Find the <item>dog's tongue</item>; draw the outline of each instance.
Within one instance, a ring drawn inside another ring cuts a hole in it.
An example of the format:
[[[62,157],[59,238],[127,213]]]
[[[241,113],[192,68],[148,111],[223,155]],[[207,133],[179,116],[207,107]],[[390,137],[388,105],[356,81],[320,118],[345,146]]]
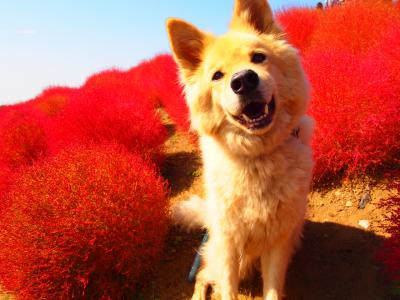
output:
[[[264,114],[265,110],[265,103],[255,102],[254,102],[245,106],[245,107],[241,113],[252,119],[255,119],[259,117]]]

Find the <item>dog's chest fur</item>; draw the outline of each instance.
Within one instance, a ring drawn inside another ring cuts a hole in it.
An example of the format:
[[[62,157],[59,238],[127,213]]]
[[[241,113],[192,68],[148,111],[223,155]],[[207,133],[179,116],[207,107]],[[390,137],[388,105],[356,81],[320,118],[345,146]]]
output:
[[[256,158],[247,158],[228,155],[220,144],[211,138],[202,138],[202,145],[207,195],[208,222],[232,238],[238,247],[246,248],[246,252],[252,251],[256,255],[264,249],[266,245],[284,236],[286,232],[292,232],[293,228],[304,218],[308,188],[311,172],[312,161],[310,148],[291,136],[285,143],[278,147],[270,154]]]

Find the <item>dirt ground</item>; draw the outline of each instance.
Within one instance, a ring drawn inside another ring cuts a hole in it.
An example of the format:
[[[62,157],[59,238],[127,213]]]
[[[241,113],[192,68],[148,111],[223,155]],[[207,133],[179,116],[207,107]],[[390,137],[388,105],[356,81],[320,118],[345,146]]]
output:
[[[295,256],[288,272],[286,284],[286,300],[384,300],[395,299],[390,292],[390,284],[386,279],[381,267],[373,258],[374,253],[386,236],[380,225],[384,222],[387,212],[378,207],[379,203],[390,195],[383,184],[371,185],[361,182],[343,184],[342,186],[318,191],[313,191],[310,195],[307,221],[305,227],[302,246]],[[155,276],[141,298],[153,300],[186,300],[191,298],[194,285],[190,283],[186,279],[202,237],[202,232],[186,233],[176,228],[171,228],[162,261],[155,268]],[[170,126],[171,136],[166,145],[167,156],[163,173],[171,183],[171,203],[183,200],[192,194],[202,194],[201,161],[197,150],[184,135],[175,132]],[[240,299],[262,299],[262,283],[259,273],[240,285]],[[358,209],[359,198],[369,188],[372,200],[367,204],[365,209]],[[369,229],[364,229],[358,225],[360,219],[369,221]],[[215,295],[209,299],[218,299]]]

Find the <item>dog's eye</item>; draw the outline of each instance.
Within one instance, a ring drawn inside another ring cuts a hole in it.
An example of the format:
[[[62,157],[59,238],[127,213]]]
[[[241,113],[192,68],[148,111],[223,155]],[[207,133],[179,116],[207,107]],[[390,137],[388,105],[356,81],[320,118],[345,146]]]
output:
[[[213,81],[217,81],[223,77],[225,75],[220,71],[218,71],[214,73],[212,79]]]
[[[254,63],[258,64],[264,62],[266,59],[267,58],[265,54],[261,53],[254,53],[251,58],[251,62]]]

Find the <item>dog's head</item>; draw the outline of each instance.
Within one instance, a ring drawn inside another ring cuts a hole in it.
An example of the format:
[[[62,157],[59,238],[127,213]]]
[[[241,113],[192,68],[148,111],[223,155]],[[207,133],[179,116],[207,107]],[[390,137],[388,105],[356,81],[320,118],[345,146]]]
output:
[[[204,32],[186,22],[178,19],[168,19],[167,26],[170,42],[174,56],[179,68],[191,114],[192,125],[200,134],[213,135],[234,152],[257,155],[275,147],[287,138],[300,117],[305,111],[308,99],[308,86],[297,51],[289,45],[279,27],[274,21],[270,7],[265,0],[236,0],[229,32],[219,38]]]

